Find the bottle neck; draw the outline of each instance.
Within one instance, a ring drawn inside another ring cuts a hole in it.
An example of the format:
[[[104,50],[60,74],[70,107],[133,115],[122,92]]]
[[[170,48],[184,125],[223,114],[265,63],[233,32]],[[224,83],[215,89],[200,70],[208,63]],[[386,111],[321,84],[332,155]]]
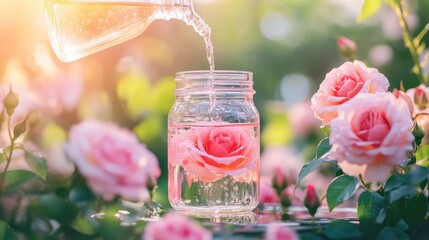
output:
[[[192,3],[192,0],[161,0],[162,7],[161,10],[161,17],[166,20],[175,19],[184,20],[188,25],[190,20],[194,16],[194,11]]]

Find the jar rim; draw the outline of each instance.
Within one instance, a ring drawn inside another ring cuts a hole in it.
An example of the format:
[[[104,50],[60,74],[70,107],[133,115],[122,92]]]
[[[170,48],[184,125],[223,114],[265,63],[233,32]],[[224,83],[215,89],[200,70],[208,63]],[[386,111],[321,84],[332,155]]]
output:
[[[198,70],[196,71],[185,71],[176,73],[176,86],[175,95],[178,96],[189,96],[187,95],[206,97],[216,95],[222,95],[232,97],[252,96],[255,92],[253,89],[253,73],[246,71],[222,70],[216,70],[212,71],[206,70]]]
[[[176,81],[180,81],[182,79],[199,79],[203,78],[215,80],[219,79],[222,80],[230,80],[249,81],[253,81],[253,73],[249,71],[229,70],[193,70],[191,71],[181,71],[176,73]]]

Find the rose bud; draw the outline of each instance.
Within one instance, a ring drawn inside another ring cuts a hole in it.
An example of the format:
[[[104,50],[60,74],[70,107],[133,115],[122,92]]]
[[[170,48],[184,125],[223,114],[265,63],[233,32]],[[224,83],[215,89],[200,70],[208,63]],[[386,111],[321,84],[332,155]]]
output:
[[[414,102],[416,106],[417,106],[419,110],[423,110],[427,108],[428,104],[428,96],[426,95],[425,88],[424,86],[420,85],[415,89],[414,98]]]
[[[281,168],[277,166],[276,171],[276,172],[273,177],[272,181],[272,185],[275,190],[276,190],[277,194],[278,195],[280,196],[283,191],[288,187],[288,183]]]
[[[320,205],[320,202],[316,193],[315,189],[313,185],[310,184],[306,186],[305,192],[304,205],[308,210],[309,214],[314,217]]]
[[[355,57],[357,49],[356,43],[350,39],[343,36],[341,36],[337,38],[337,42],[341,55],[346,59],[350,61],[356,60],[355,59]]]
[[[10,87],[9,93],[4,97],[3,102],[4,106],[6,109],[7,114],[10,116],[14,113],[15,108],[18,106],[19,102],[19,98],[17,94],[16,94],[12,91],[12,87]]]

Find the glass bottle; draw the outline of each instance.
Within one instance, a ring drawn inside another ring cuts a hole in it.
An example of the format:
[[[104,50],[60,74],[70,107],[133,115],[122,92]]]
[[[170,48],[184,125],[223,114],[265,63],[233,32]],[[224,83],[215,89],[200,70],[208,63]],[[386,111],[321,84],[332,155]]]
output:
[[[210,39],[210,29],[193,9],[192,0],[45,0],[46,20],[49,38],[54,51],[60,60],[67,62],[73,61],[110,47],[140,35],[154,20],[161,19],[179,19],[194,27],[197,32],[206,39]]]
[[[250,211],[256,207],[259,201],[259,175],[260,139],[259,114],[253,102],[253,81],[251,72],[229,71],[191,71],[176,73],[176,100],[169,113],[168,120],[168,167],[169,201],[176,210],[195,213],[220,213],[241,212]]]

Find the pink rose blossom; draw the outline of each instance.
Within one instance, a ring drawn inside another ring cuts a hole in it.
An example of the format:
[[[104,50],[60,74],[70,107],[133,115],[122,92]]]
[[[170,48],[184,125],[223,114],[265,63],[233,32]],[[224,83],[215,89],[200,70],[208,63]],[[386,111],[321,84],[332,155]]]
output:
[[[90,187],[95,193],[99,194],[108,199],[115,195],[119,195],[130,200],[143,200],[149,198],[149,193],[147,188],[148,184],[152,184],[160,175],[160,171],[156,157],[144,145],[140,143],[134,134],[113,124],[92,120],[86,120],[70,128],[69,140],[66,146],[66,151],[71,160],[75,162],[79,171],[86,179]]]
[[[370,93],[383,92],[387,91],[389,84],[387,78],[376,69],[367,67],[363,62],[357,60],[353,62],[346,62],[338,68],[335,68],[328,73],[323,81],[320,85],[318,92],[314,94],[311,100],[312,104],[312,108],[316,117],[323,121],[323,125],[330,125],[331,120],[335,118],[339,107],[360,93]]]
[[[394,89],[392,93],[397,99],[401,99],[401,100],[405,101],[409,109],[411,115],[414,111],[414,105],[411,99],[404,91],[400,90]]]
[[[35,93],[39,98],[41,102],[39,106],[47,112],[51,114],[57,115],[65,111],[69,111],[76,107],[79,102],[83,89],[83,83],[81,78],[75,74],[69,73],[62,71],[58,71],[54,74],[48,75],[33,80],[32,88]]]
[[[267,227],[265,234],[265,240],[298,240],[300,239],[297,233],[291,229],[286,226],[282,226],[281,224],[269,224]]]
[[[288,190],[292,185],[294,186],[299,173],[301,169],[305,163],[304,158],[300,154],[295,152],[292,148],[288,147],[269,147],[264,150],[261,156],[261,177],[265,179],[270,183],[277,172],[278,175],[278,170],[282,171],[282,173],[289,185]],[[315,188],[322,190],[326,190],[330,183],[330,179],[326,177],[315,171],[309,175],[303,180],[303,184],[312,183],[317,187]],[[297,196],[298,188],[294,195],[294,187],[292,187],[291,195]]]
[[[408,89],[406,93],[412,101],[413,103],[414,108],[413,115],[415,117],[420,114],[429,114],[429,88],[422,84],[415,88]]]
[[[207,230],[201,227],[195,223],[184,216],[175,214],[169,214],[161,220],[157,222],[151,222],[147,225],[141,239],[148,240],[208,240],[212,239],[212,234]]]
[[[314,117],[314,113],[311,107],[311,101],[305,101],[292,105],[288,110],[287,115],[292,127],[292,131],[295,137],[304,137],[313,131],[319,129],[320,123],[318,119]]]
[[[261,181],[260,188],[260,196],[259,198],[261,203],[278,203],[280,202],[278,197],[277,194],[274,189],[269,183],[265,181]]]
[[[337,160],[340,167],[345,173],[353,176],[357,176],[361,175],[366,181],[376,181],[383,182],[386,180],[394,166],[402,162],[406,159],[407,152],[413,150],[412,142],[414,138],[411,129],[414,125],[406,102],[396,98],[392,93],[378,93],[376,94],[361,94],[339,109],[338,113],[338,117],[331,122],[330,144],[332,145],[330,157]]]
[[[214,181],[226,175],[238,175],[259,166],[257,163],[259,151],[255,142],[253,127],[239,126],[223,126],[219,127],[210,127],[194,130],[189,130],[175,137],[169,144],[169,158],[171,164],[181,164],[186,171],[192,173],[194,177],[201,179],[203,181]]]

